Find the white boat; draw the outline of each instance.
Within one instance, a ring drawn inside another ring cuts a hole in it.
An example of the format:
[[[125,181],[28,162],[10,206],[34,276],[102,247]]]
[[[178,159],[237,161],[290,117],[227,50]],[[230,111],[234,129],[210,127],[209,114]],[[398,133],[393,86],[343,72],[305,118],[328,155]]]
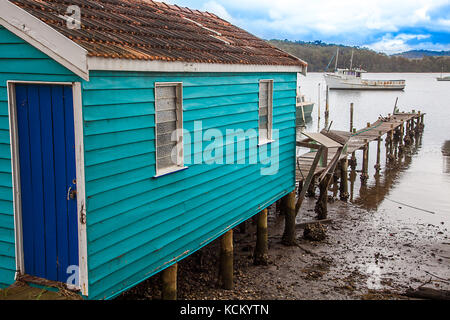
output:
[[[328,88],[332,90],[404,90],[406,84],[406,80],[371,80],[362,78],[362,74],[368,72],[360,68],[353,68],[353,51],[352,54],[350,69],[341,69],[337,68],[339,52],[338,50],[336,57],[336,62],[335,71],[332,73],[326,73],[324,75]]]

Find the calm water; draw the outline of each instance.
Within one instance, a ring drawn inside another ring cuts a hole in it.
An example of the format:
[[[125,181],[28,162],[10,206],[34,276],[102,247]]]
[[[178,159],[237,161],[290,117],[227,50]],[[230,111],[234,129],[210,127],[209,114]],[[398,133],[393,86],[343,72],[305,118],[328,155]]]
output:
[[[366,188],[360,186],[359,172],[354,182],[352,201],[370,210],[375,210],[395,220],[407,219],[413,222],[450,223],[450,141],[450,81],[437,82],[435,78],[441,74],[365,74],[366,79],[406,79],[406,91],[330,91],[329,98],[330,111],[329,122],[333,121],[331,129],[348,131],[350,120],[350,103],[354,102],[354,126],[358,129],[365,127],[367,122],[373,122],[381,115],[392,114],[397,96],[400,111],[420,110],[425,115],[425,130],[421,139],[411,153],[406,155],[392,166],[385,166],[384,141],[383,145],[381,176],[376,180],[374,166],[376,159],[376,141],[370,145],[370,179]],[[325,82],[321,73],[310,73],[306,78],[301,76],[301,91],[311,100],[316,103],[311,122],[307,124],[307,131],[318,131],[318,108],[317,104],[319,93],[318,84],[321,83],[321,112],[320,129],[325,128]],[[357,152],[358,164],[357,170],[361,170],[362,158],[362,151]]]

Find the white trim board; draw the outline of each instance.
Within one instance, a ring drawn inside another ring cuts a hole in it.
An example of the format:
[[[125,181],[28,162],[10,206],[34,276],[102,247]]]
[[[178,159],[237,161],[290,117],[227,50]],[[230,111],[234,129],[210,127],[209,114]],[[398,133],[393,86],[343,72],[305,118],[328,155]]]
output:
[[[292,72],[306,74],[306,67],[298,66],[261,65],[231,64],[205,63],[176,62],[140,60],[126,59],[117,59],[93,57],[88,57],[88,70],[108,71],[161,72],[213,72],[226,73],[241,72],[252,73],[261,72],[288,73]]]
[[[20,179],[20,166],[17,123],[15,85],[20,83],[31,84],[47,84],[71,86],[73,94],[74,125],[75,133],[77,194],[78,234],[79,256],[79,285],[75,289],[79,289],[84,296],[88,296],[87,244],[86,224],[81,222],[86,213],[85,176],[84,153],[83,127],[82,118],[82,98],[81,83],[77,82],[50,82],[28,81],[7,81],[9,117],[10,131],[13,192],[13,198],[15,241],[16,265],[16,272],[15,279],[25,272],[23,244],[22,213]]]
[[[73,41],[21,8],[6,0],[0,0],[0,22],[5,28],[47,55],[59,63],[85,80],[89,80],[89,72],[87,66],[87,51]]]

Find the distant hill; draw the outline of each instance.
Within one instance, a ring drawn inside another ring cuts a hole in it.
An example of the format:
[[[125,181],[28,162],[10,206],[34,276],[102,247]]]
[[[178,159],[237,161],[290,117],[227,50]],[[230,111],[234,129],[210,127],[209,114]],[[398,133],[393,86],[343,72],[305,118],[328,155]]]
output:
[[[351,52],[354,50],[354,54],[353,65],[361,67],[369,72],[440,72],[443,67],[445,72],[450,72],[450,57],[444,55],[440,56],[425,56],[419,59],[406,58],[402,56],[389,56],[366,48],[356,47],[350,47],[341,45],[324,43],[320,41],[308,42],[298,41],[294,42],[286,40],[269,40],[271,44],[283,50],[308,62],[308,68],[309,72],[324,72],[331,59],[336,53],[338,46],[340,50],[338,67],[350,67]],[[334,69],[334,60],[329,67],[328,70]]]
[[[410,59],[420,59],[424,57],[431,56],[435,57],[446,56],[450,56],[450,51],[440,51],[420,50],[410,50],[412,51],[402,52],[404,53],[395,54],[395,56],[399,56]]]

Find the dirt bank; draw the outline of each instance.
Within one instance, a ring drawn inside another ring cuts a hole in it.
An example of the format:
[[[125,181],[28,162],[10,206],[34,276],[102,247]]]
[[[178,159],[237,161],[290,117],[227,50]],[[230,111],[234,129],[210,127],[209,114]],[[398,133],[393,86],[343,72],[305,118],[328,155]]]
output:
[[[218,263],[218,240],[179,264],[178,289],[178,299],[208,300],[217,299],[281,299],[286,300],[309,299],[407,299],[402,295],[409,287],[416,288],[424,284],[433,288],[450,290],[450,267],[450,240],[448,226],[442,222],[436,225],[423,223],[411,222],[394,223],[381,212],[365,210],[357,206],[338,201],[329,204],[329,218],[333,219],[332,223],[326,226],[327,238],[319,243],[302,239],[303,230],[298,229],[298,247],[285,247],[280,243],[284,225],[283,218],[276,214],[273,206],[269,212],[269,249],[270,261],[268,266],[253,266],[252,256],[255,240],[255,227],[249,220],[247,232],[240,233],[239,228],[235,228],[235,287],[233,291],[226,291],[219,288],[217,283]],[[159,274],[119,297],[118,299],[160,299]],[[298,222],[314,219],[314,199],[306,199]]]

